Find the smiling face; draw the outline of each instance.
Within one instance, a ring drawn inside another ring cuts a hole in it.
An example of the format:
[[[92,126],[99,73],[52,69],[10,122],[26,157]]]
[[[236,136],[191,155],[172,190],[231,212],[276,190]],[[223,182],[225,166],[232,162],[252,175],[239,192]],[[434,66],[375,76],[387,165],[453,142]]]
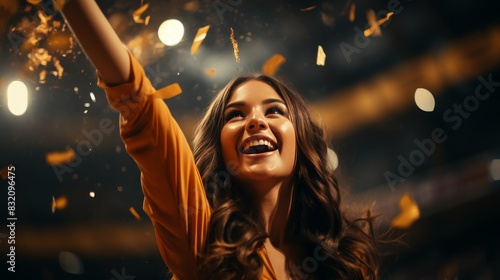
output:
[[[289,111],[283,100],[271,86],[258,80],[250,80],[236,87],[224,110],[224,123],[220,136],[223,159],[227,168],[237,181],[243,184],[250,184],[265,180],[272,183],[276,183],[283,180],[291,175],[295,164],[296,150],[296,136],[294,127],[289,118]]]

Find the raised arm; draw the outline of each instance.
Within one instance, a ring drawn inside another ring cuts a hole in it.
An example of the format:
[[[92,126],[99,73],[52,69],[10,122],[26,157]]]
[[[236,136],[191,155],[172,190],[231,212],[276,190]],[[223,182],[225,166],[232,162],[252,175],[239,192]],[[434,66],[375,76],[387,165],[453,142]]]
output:
[[[105,83],[109,85],[115,85],[124,83],[129,81],[131,73],[129,56],[121,41],[106,18],[97,4],[94,0],[53,0],[56,2],[67,2],[62,5],[61,12],[79,43]]]
[[[211,211],[199,172],[197,168],[189,145],[165,102],[161,99],[155,97],[156,90],[148,79],[142,66],[125,48],[94,0],[64,0],[68,3],[62,8],[63,15],[77,38],[80,44],[98,72],[98,86],[105,90],[110,105],[120,113],[120,134],[127,151],[136,162],[141,172],[141,182],[144,195],[143,209],[149,216],[155,229],[155,234],[160,252],[166,264],[175,275],[175,279],[199,279],[198,270],[208,229]]]

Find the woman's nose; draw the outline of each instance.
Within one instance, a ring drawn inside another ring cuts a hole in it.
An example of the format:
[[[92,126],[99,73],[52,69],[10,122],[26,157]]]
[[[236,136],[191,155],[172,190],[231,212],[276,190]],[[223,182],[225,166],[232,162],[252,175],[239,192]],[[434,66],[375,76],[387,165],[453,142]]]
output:
[[[257,113],[252,113],[248,119],[247,122],[246,127],[245,127],[247,131],[252,132],[254,132],[260,130],[264,130],[268,128],[268,125],[264,118],[261,114]]]

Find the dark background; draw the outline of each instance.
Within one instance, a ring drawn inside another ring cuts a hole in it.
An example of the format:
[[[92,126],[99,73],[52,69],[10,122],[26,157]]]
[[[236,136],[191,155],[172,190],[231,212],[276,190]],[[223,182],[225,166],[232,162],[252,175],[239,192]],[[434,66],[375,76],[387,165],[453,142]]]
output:
[[[321,118],[339,160],[338,173],[349,192],[346,202],[372,207],[381,214],[380,223],[386,225],[399,214],[398,202],[406,193],[419,205],[420,217],[410,228],[395,229],[405,243],[386,262],[382,279],[498,279],[500,275],[500,248],[497,226],[500,221],[499,163],[500,153],[499,86],[493,86],[486,100],[473,99],[482,78],[500,82],[500,21],[494,1],[440,1],[410,0],[392,1],[397,12],[381,29],[383,36],[360,39],[356,29],[364,30],[367,24],[366,10],[373,9],[380,19],[389,10],[387,1],[356,1],[356,19],[348,21],[348,1],[144,1],[151,5],[142,16],[151,15],[149,25],[135,23],[131,13],[142,5],[140,0],[129,1],[97,1],[124,42],[145,66],[148,76],[159,89],[177,81],[184,92],[167,102],[189,140],[202,111],[217,91],[236,74],[259,71],[266,60],[278,52],[287,59],[275,74],[293,86],[310,102],[311,111]],[[16,170],[16,273],[7,273],[6,259],[8,231],[5,217],[0,228],[1,279],[159,279],[168,277],[168,272],[158,253],[151,224],[143,211],[138,169],[127,154],[119,137],[117,114],[109,108],[102,91],[96,85],[95,71],[77,44],[70,45],[68,27],[54,25],[61,17],[46,0],[35,6],[22,1],[0,0],[0,30],[3,34],[0,49],[0,170],[12,163]],[[46,163],[46,153],[79,148],[87,132],[96,132],[102,119],[111,119],[114,129],[94,145],[91,150],[58,178],[55,168]],[[7,85],[14,80],[22,80],[29,88],[29,106],[24,116],[12,116],[7,107]],[[176,47],[162,46],[156,35],[159,24],[169,18],[178,18],[185,26],[185,37]],[[446,138],[403,175],[398,169],[403,162],[420,151],[415,142],[430,139],[435,128],[442,130]],[[41,48],[59,60],[64,70],[60,78],[51,74],[56,68],[51,60],[46,66],[34,64],[29,55]],[[426,88],[434,95],[436,103],[434,112],[424,112],[415,105],[414,96],[416,88]],[[189,53],[197,29],[209,24],[210,29],[197,54]],[[7,215],[7,179],[0,182],[2,217]],[[234,30],[239,49],[240,63],[235,62],[229,28]],[[48,16],[50,30],[31,32],[41,25],[39,10]],[[318,45],[322,46],[327,56],[325,66],[315,65]],[[67,198],[67,206],[52,212],[52,200]],[[390,183],[384,176],[389,172],[399,176],[400,181]],[[357,51],[346,57],[341,48],[347,44]],[[452,113],[456,106],[464,106],[467,114]],[[135,208],[142,219],[137,220],[129,211],[130,206]],[[215,68],[215,77],[205,74],[208,68]],[[42,69],[48,73],[44,80],[39,79]],[[445,117],[451,109],[454,122]],[[35,44],[25,43],[36,37]]]

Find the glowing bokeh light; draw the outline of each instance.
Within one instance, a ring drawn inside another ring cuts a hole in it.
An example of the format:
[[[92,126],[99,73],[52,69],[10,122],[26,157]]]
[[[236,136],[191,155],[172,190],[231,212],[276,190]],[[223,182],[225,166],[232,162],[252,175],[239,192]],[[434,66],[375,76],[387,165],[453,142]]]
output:
[[[182,23],[178,20],[174,19],[170,19],[165,21],[160,25],[160,26],[158,30],[158,35],[161,42],[168,46],[174,46],[178,44],[182,39],[184,34],[184,27]]]
[[[328,153],[329,163],[331,166],[334,171],[338,166],[339,164],[338,156],[337,155],[332,149],[328,148]]]
[[[415,92],[415,97],[414,95],[416,105],[423,111],[427,112],[431,112],[434,110],[435,106],[435,101],[434,97],[431,92],[426,89],[422,88],[418,88]]]
[[[14,81],[9,84],[7,91],[8,107],[10,111],[13,115],[19,116],[23,115],[26,111],[28,106],[28,90],[26,86],[23,82],[19,81]]]
[[[490,166],[490,173],[493,180],[500,180],[500,159],[495,159],[491,161]]]

